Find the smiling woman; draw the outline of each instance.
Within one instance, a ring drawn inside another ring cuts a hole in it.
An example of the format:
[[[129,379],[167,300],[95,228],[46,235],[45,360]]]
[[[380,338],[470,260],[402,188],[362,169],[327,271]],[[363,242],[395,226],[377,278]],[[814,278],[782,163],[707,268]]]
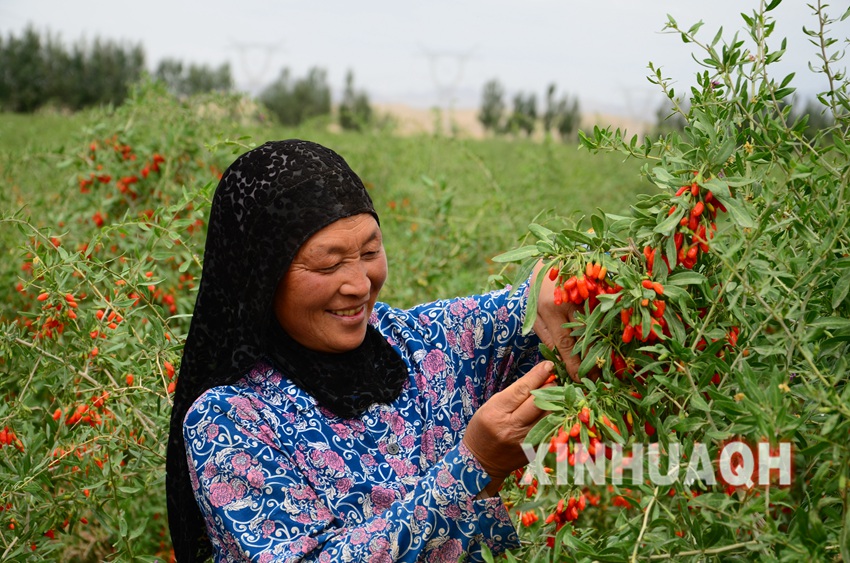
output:
[[[239,157],[223,175],[213,199],[201,281],[174,399],[167,462],[169,522],[177,560],[256,561],[434,561],[481,560],[483,544],[497,552],[516,544],[516,533],[497,491],[508,473],[527,463],[520,442],[544,413],[535,406],[530,391],[543,386],[552,370],[552,362],[538,362],[538,335],[567,352],[573,342],[561,327],[573,311],[541,298],[534,334],[522,335],[528,288],[439,301],[401,311],[377,300],[388,273],[379,220],[362,182],[337,153],[313,143],[295,140],[268,143]]]

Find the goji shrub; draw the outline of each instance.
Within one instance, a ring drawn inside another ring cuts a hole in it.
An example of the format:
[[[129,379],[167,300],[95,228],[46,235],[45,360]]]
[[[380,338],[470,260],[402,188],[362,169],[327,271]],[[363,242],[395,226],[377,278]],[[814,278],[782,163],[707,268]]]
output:
[[[684,105],[659,69],[652,76],[687,122],[682,132],[643,141],[601,128],[582,136],[582,146],[592,151],[617,151],[646,161],[643,172],[659,193],[637,199],[629,217],[596,212],[588,219],[530,228],[530,242],[495,259],[520,264],[515,279],[524,279],[542,262],[530,299],[532,312],[541,288],[552,291],[556,303],[570,302],[579,309],[572,329],[582,385],[570,382],[558,352],[542,348],[545,356],[556,361],[560,384],[536,391],[538,406],[551,411],[528,435],[537,457],[503,492],[516,518],[524,546],[505,557],[524,561],[751,560],[850,560],[850,388],[846,369],[850,339],[850,233],[847,210],[850,161],[847,75],[834,68],[842,54],[827,33],[832,19],[817,5],[809,33],[819,57],[812,67],[828,89],[818,99],[835,124],[811,136],[805,134],[806,118],[793,112],[793,74],[776,81],[769,72],[784,54],[785,42],[771,50],[774,1],[743,17],[747,34],[723,41],[721,32],[705,44],[698,38],[699,25],[683,30],[671,18],[666,27],[700,50],[701,71]],[[782,446],[791,451],[790,483],[781,484],[778,471],[744,482],[714,478],[724,462],[737,472],[746,465],[742,457],[723,460],[718,454],[731,443],[764,444],[763,456],[778,458]],[[590,462],[603,467],[600,480],[555,479]],[[691,460],[704,462],[697,474],[684,473]],[[648,472],[654,456],[660,458],[661,476]],[[642,461],[643,476],[629,480]],[[621,463],[596,464],[602,456]],[[649,451],[649,462],[633,452]],[[534,313],[526,319],[526,330],[533,325]]]
[[[228,125],[201,115],[199,103],[233,104],[228,97],[180,104],[153,85],[142,85],[127,104],[113,110],[95,112],[78,143],[57,154],[53,165],[68,181],[63,187],[32,186],[31,208],[40,214],[29,217],[27,207],[2,217],[2,226],[18,228],[22,247],[9,249],[0,277],[15,289],[11,302],[3,303],[0,331],[0,560],[168,560],[170,556],[164,501],[164,453],[172,393],[197,282],[209,200],[220,175],[220,161],[228,158],[204,147],[200,139],[214,138],[212,128]]]

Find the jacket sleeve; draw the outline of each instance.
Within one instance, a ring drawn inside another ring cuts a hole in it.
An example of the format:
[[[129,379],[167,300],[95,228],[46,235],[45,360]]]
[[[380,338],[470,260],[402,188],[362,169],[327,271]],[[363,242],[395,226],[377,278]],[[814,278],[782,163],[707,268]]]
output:
[[[418,306],[406,311],[409,327],[425,342],[438,345],[437,350],[429,349],[419,363],[423,372],[429,375],[454,379],[455,387],[465,386],[475,409],[496,392],[502,390],[542,359],[538,351],[539,339],[533,332],[523,335],[522,328],[525,319],[528,300],[529,283],[525,282],[515,290],[509,288],[484,294],[439,301]],[[450,365],[449,373],[439,373],[434,366]],[[399,334],[398,340],[407,343],[418,339]]]
[[[469,553],[468,561],[481,561],[481,544],[485,543],[497,552],[516,544],[516,535],[504,505],[498,498],[476,500],[475,496],[490,479],[462,443],[457,444],[440,460],[426,471],[414,486],[403,495],[393,495],[385,489],[376,492],[387,498],[371,498],[380,509],[351,519],[347,525],[333,515],[320,491],[315,490],[296,462],[280,449],[267,426],[252,417],[249,409],[241,411],[212,389],[195,404],[185,419],[184,428],[190,471],[197,501],[206,520],[209,534],[218,554],[217,560],[270,562],[323,561],[458,561],[464,553]]]

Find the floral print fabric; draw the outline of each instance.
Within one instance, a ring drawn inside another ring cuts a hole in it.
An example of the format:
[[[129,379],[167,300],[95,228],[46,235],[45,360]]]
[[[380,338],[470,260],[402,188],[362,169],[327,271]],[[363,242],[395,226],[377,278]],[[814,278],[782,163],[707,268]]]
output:
[[[490,479],[461,441],[469,419],[482,403],[539,361],[536,335],[521,336],[528,286],[516,291],[504,290],[478,296],[439,301],[403,311],[378,302],[370,321],[400,353],[411,373],[399,397],[390,404],[374,404],[359,418],[343,419],[318,406],[315,400],[265,360],[260,361],[237,384],[209,389],[195,401],[184,420],[184,432],[192,486],[213,545],[216,561],[457,561],[466,553],[471,561],[479,561],[482,543],[497,553],[517,543],[515,531],[500,498],[474,499]]]

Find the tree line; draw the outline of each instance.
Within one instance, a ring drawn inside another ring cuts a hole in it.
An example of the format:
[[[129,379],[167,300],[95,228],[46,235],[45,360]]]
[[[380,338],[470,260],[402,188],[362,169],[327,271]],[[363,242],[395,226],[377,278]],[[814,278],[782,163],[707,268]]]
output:
[[[131,85],[147,75],[144,49],[139,45],[129,45],[97,38],[90,43],[79,41],[68,48],[51,33],[40,34],[30,27],[19,37],[0,38],[0,110],[27,113],[49,106],[75,111],[101,104],[120,105],[128,94]],[[496,78],[484,84],[478,118],[485,130],[497,135],[531,135],[541,127],[545,136],[554,135],[565,141],[574,139],[581,120],[579,100],[566,94],[558,95],[555,83],[548,86],[541,111],[534,93],[519,92],[513,95],[508,108],[505,89]],[[289,68],[283,68],[278,77],[258,94],[257,98],[281,124],[293,126],[314,118],[330,117],[332,113],[332,98],[326,70],[314,66],[302,77],[295,77]],[[175,59],[166,59],[159,62],[151,77],[163,83],[175,96],[188,96],[210,92],[230,93],[235,89],[230,66],[226,63],[217,67],[184,63]],[[372,125],[374,117],[367,92],[355,87],[353,71],[348,70],[344,90],[337,108],[337,119],[342,129],[359,130]],[[826,114],[812,101],[801,110],[797,110],[798,103],[791,111],[809,117],[805,133],[808,138],[833,122],[832,116]],[[658,132],[683,128],[684,120],[668,103],[661,106],[656,116]]]
[[[120,105],[127,96],[132,85],[147,76],[145,54],[142,46],[97,39],[89,43],[80,40],[67,48],[57,37],[49,33],[41,34],[30,26],[19,36],[0,37],[0,110],[21,113],[32,113],[46,106],[75,111],[102,104]],[[304,77],[294,77],[288,68],[284,68],[279,77],[260,92],[258,98],[283,125],[297,125],[307,119],[331,114],[331,91],[325,70],[312,67]],[[176,59],[168,58],[160,62],[150,77],[163,83],[175,96],[188,96],[211,92],[229,93],[235,89],[229,64],[217,66],[186,64]],[[355,89],[353,73],[349,71],[343,96],[338,108],[338,120],[344,129],[361,129],[371,121],[372,113],[367,93]]]
[[[564,94],[558,97],[556,93],[557,88],[554,83],[548,86],[545,97],[545,104],[542,114],[538,113],[537,96],[533,93],[517,92],[512,99],[512,107],[510,112],[505,102],[505,89],[497,79],[493,79],[484,84],[478,119],[486,130],[496,135],[507,134],[531,136],[540,124],[546,136],[555,134],[565,141],[571,139],[578,128],[581,117],[578,98]]]

